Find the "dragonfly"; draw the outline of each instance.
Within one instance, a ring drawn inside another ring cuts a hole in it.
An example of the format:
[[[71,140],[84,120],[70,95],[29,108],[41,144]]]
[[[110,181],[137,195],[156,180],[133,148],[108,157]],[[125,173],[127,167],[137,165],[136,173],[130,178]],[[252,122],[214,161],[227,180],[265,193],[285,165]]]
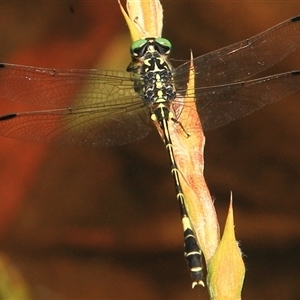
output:
[[[293,71],[256,79],[251,78],[274,65],[300,46],[300,16],[296,16],[248,39],[195,58],[193,62],[195,74],[195,88],[190,92],[187,85],[190,69],[190,62],[186,62],[176,68],[172,68],[167,60],[172,47],[170,42],[163,38],[149,38],[136,41],[131,46],[132,61],[126,71],[113,71],[90,69],[51,69],[0,63],[0,99],[15,100],[31,105],[44,107],[39,110],[35,110],[5,114],[0,117],[0,135],[21,140],[51,142],[84,146],[107,146],[122,145],[145,137],[151,130],[151,120],[158,122],[164,136],[164,140],[169,157],[183,224],[185,253],[194,286],[203,285],[202,254],[186,209],[186,202],[179,179],[179,171],[176,164],[168,124],[171,120],[183,127],[188,134],[196,134],[200,127],[186,128],[184,122],[180,118],[182,109],[195,109],[191,107],[192,102],[200,118],[203,131],[212,130],[251,113],[266,105],[277,101],[300,90],[300,71]],[[188,92],[189,98],[181,99]]]

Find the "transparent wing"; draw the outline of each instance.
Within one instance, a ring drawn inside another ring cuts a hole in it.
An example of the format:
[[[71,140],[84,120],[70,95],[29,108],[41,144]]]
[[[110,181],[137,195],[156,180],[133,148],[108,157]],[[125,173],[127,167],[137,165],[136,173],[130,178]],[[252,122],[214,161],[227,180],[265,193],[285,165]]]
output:
[[[274,65],[300,46],[300,15],[281,23],[253,37],[198,57],[193,60],[196,77],[195,87],[213,86],[225,84],[240,81],[255,75],[265,70]],[[173,75],[179,89],[185,89],[190,67],[190,61],[176,68]]]
[[[18,65],[8,64],[0,64],[0,98],[5,99],[18,101],[29,104],[38,105],[55,108],[69,105],[70,103],[91,104],[109,102],[114,102],[121,103],[124,98],[123,102],[127,103],[129,98],[137,96],[133,88],[134,75],[128,72],[91,69],[52,69]]]
[[[133,88],[133,75],[125,72],[117,71],[82,70],[63,70],[39,68],[6,64],[0,64],[0,98],[19,101],[30,104],[40,105],[51,109],[11,114],[0,117],[0,135],[25,140],[55,142],[81,145],[108,146],[125,144],[145,136],[149,133],[150,129],[147,125],[149,118],[148,110]]]
[[[238,82],[233,84],[199,88],[195,89],[193,97],[197,98],[196,105],[197,109],[202,124],[203,130],[211,130],[227,124],[232,121],[247,115],[256,110],[257,110],[266,105],[277,101],[295,92],[300,90],[300,71],[294,71],[242,82]],[[188,107],[189,100],[185,101],[185,108]]]

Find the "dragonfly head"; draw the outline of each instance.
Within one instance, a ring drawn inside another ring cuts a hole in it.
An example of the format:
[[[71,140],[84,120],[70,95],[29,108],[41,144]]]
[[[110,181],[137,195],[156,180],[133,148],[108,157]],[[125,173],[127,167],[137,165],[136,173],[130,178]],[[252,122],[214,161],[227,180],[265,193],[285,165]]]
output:
[[[171,43],[166,39],[164,38],[147,38],[145,39],[141,39],[134,42],[132,44],[130,48],[130,52],[132,57],[135,58],[143,58],[146,52],[153,52],[155,51],[159,53],[157,54],[164,55],[169,55],[170,52],[172,47]]]
[[[167,39],[163,38],[147,38],[145,39],[141,39],[134,42],[132,44],[130,48],[130,52],[132,57],[132,61],[127,68],[127,71],[132,72],[137,72],[142,64],[144,60],[146,53],[156,53],[157,55],[164,56],[168,56],[171,51],[172,47],[171,43]]]

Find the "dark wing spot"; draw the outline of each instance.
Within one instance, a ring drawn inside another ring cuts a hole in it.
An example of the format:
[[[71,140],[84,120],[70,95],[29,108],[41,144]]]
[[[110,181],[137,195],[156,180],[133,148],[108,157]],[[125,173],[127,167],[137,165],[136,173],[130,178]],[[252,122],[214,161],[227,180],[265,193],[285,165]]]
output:
[[[291,22],[296,22],[300,21],[300,14],[299,16],[293,17],[291,20]]]
[[[16,113],[12,113],[10,114],[4,115],[0,117],[0,121],[4,121],[9,120],[16,117],[18,115]]]

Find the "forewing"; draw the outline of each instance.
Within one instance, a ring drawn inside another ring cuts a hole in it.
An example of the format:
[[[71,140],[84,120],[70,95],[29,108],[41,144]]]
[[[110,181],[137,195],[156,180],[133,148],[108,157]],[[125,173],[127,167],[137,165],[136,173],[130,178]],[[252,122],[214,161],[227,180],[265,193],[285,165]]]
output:
[[[54,69],[8,64],[0,64],[0,98],[17,101],[29,104],[52,108],[64,107],[78,101],[82,105],[86,104],[105,103],[103,102],[119,100],[122,98],[131,97],[136,94],[133,89],[133,85],[134,75],[128,72],[91,69]]]
[[[300,15],[281,23],[253,37],[209,53],[198,57],[193,60],[193,63],[196,75],[195,87],[200,87],[220,85],[239,81],[255,75],[269,68],[281,60],[300,46]],[[177,83],[178,91],[185,89],[190,67],[190,61],[178,67],[174,72],[174,78]]]

